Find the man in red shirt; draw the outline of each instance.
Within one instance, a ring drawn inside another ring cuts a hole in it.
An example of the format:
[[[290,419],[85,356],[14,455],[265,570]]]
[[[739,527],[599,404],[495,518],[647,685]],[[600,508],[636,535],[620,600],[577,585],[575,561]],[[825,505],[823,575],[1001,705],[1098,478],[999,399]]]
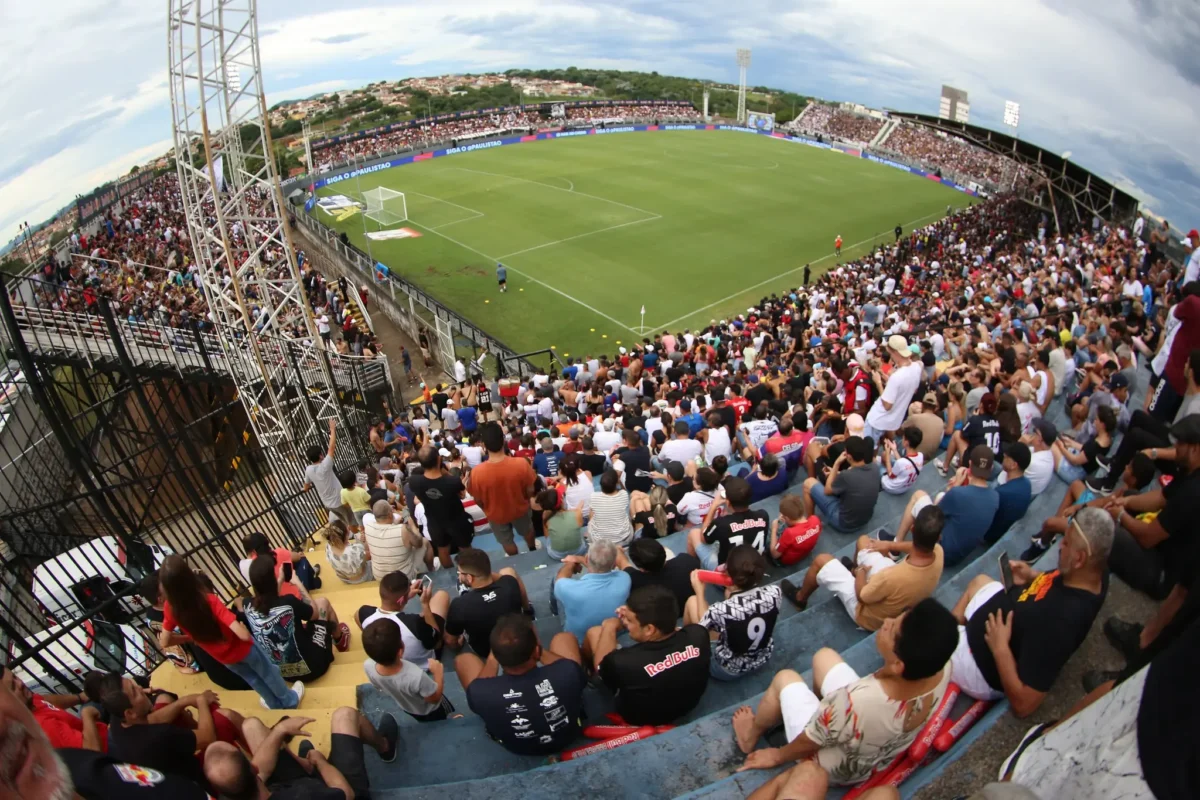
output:
[[[530,502],[537,478],[529,461],[523,458],[515,458],[505,455],[503,430],[497,422],[489,422],[482,425],[481,436],[489,457],[471,472],[470,492],[487,517],[497,540],[509,556],[518,554],[514,533],[520,533],[531,552],[536,549]]]
[[[1200,282],[1192,282],[1183,288],[1184,297],[1170,313],[1180,322],[1173,339],[1167,362],[1153,386],[1147,411],[1155,418],[1167,424],[1173,422],[1187,390],[1187,381],[1184,375],[1184,367],[1192,351],[1200,346]]]
[[[81,748],[107,752],[107,726],[98,722],[94,726],[95,736],[85,735],[83,719],[65,710],[86,703],[86,696],[81,693],[77,695],[37,695],[31,692],[12,670],[0,666],[0,682],[26,707],[31,711],[35,720],[45,733],[54,748]],[[81,713],[93,715],[98,718],[98,711],[93,707],[86,707]]]

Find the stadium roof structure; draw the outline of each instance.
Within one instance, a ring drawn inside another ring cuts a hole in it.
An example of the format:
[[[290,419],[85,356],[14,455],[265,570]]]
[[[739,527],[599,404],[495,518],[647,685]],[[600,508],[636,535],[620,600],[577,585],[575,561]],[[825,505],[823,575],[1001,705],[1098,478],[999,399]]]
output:
[[[1138,213],[1138,199],[1104,179],[1061,155],[1015,137],[975,125],[944,119],[933,115],[888,110],[890,115],[962,138],[971,143],[995,153],[1011,158],[1046,179],[1049,186],[1051,203],[1056,216],[1062,209],[1059,204],[1068,203],[1073,208],[1076,218],[1086,223],[1092,215],[1119,222],[1129,222]]]

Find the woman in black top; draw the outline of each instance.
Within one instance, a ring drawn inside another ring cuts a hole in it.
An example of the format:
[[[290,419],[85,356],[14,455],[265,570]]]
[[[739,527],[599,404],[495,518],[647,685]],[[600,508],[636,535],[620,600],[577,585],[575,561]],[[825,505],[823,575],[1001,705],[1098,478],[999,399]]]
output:
[[[671,501],[665,488],[655,483],[648,494],[638,492],[631,495],[631,510],[636,536],[659,539],[679,530],[684,518],[678,514],[676,507]]]
[[[290,680],[310,681],[320,677],[327,671],[333,660],[332,650],[337,632],[332,623],[314,618],[313,608],[302,600],[292,595],[280,595],[274,557],[267,555],[256,558],[249,570],[255,597],[243,608],[247,624],[256,643],[279,668],[284,678]],[[346,646],[349,637],[346,629]]]

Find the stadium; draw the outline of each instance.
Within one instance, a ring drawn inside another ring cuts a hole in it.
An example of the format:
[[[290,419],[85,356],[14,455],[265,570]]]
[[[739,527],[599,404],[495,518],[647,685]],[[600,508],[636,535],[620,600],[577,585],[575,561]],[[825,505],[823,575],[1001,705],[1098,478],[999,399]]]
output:
[[[348,797],[911,798],[1194,797],[1194,745],[1181,734],[1196,700],[1185,673],[1198,653],[1191,526],[1200,444],[1200,233],[1177,242],[1114,182],[1014,134],[969,123],[966,92],[945,86],[939,116],[812,99],[777,115],[747,83],[751,51],[737,50],[736,102],[645,97],[554,96],[384,121],[339,110],[335,127],[285,134],[288,107],[267,107],[256,4],[171,1],[167,19],[172,159],[79,197],[60,239],[23,242],[24,274],[0,273],[0,341],[8,360],[0,409],[0,627],[5,741],[22,756],[2,790],[12,797]]]

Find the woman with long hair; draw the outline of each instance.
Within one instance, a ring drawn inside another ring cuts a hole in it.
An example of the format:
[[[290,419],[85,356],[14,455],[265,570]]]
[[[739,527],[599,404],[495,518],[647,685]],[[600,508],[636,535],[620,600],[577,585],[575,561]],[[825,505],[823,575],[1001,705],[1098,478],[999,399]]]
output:
[[[649,493],[635,492],[631,495],[631,512],[633,516],[633,524],[638,536],[659,539],[677,531],[680,527],[683,517],[679,515],[666,490],[662,485],[654,484]]]
[[[948,448],[952,437],[955,431],[961,430],[967,418],[965,399],[966,395],[964,387],[961,381],[953,381],[949,384],[944,415],[945,426],[943,438],[940,447],[944,449]],[[942,400],[939,392],[939,402]]]
[[[541,508],[546,541],[545,551],[553,560],[562,561],[569,555],[584,555],[587,551],[587,544],[584,540],[584,526],[582,508],[569,509],[556,490],[552,488],[540,491],[536,497],[536,505]]]
[[[163,613],[163,630],[158,637],[162,647],[178,644],[193,643],[244,680],[258,693],[264,706],[270,709],[298,708],[304,692],[303,684],[297,680],[289,690],[278,668],[256,644],[251,633],[215,595],[205,591],[196,575],[181,556],[171,555],[165,559],[159,573],[160,582],[165,598]],[[182,633],[174,633],[176,626]]]
[[[370,551],[365,542],[352,535],[341,520],[331,518],[324,532],[327,560],[339,579],[345,584],[355,584],[373,580]]]
[[[274,560],[270,555],[257,557],[249,569],[254,598],[243,607],[247,624],[255,641],[286,679],[313,680],[324,674],[332,663],[335,629],[334,624],[314,618],[313,607],[291,595],[280,595]],[[337,642],[339,651],[345,651],[349,644],[349,627],[343,623],[338,631],[341,635]]]
[[[995,416],[1000,424],[1001,443],[1009,443],[1019,441],[1022,427],[1020,417],[1017,408],[1017,398],[1011,391],[998,396]]]
[[[590,503],[594,490],[593,477],[592,473],[582,468],[580,455],[572,453],[565,456],[559,464],[559,471],[562,507],[568,510],[580,510],[585,518],[590,514]]]

